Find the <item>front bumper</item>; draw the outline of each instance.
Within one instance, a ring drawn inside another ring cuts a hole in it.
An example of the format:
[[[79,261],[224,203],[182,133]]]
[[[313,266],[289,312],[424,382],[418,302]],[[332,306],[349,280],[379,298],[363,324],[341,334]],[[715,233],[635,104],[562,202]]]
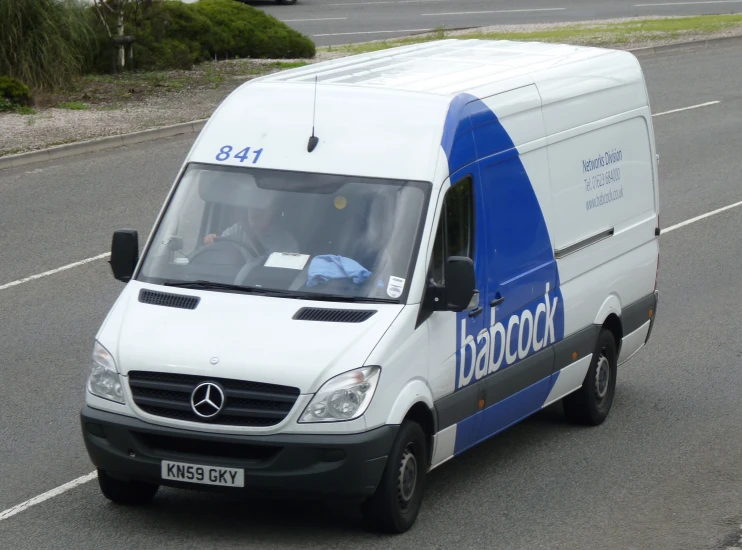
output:
[[[284,434],[257,436],[211,434],[158,426],[130,417],[97,410],[85,405],[81,412],[82,433],[88,453],[94,465],[116,478],[146,481],[168,486],[215,491],[238,491],[267,493],[362,497],[373,495],[383,471],[399,426],[387,425],[361,434],[326,435]],[[245,489],[224,488],[161,479],[161,460],[244,469]]]

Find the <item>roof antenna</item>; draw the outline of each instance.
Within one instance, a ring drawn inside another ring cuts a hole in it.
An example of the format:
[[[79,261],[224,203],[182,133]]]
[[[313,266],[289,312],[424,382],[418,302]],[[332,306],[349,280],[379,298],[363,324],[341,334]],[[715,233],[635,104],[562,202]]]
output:
[[[307,151],[311,153],[316,147],[319,141],[319,138],[315,136],[315,128],[316,110],[317,88],[317,80],[319,76],[315,75],[315,83],[314,100],[313,117],[312,134],[309,139]]]

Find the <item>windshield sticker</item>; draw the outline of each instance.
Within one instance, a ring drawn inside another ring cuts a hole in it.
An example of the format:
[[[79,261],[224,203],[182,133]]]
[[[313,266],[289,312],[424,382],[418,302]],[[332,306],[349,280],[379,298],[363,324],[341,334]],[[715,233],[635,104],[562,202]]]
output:
[[[291,253],[272,253],[268,258],[264,265],[266,267],[271,267],[298,270],[302,270],[306,264],[310,256],[305,254]]]
[[[392,298],[397,298],[402,295],[404,288],[405,283],[406,279],[393,276],[390,276],[389,281],[387,288],[387,294]]]
[[[339,196],[335,198],[334,203],[335,207],[339,210],[341,210],[345,208],[347,204],[347,202],[346,198],[342,196]]]
[[[246,147],[235,154],[234,158],[239,160],[241,164],[250,159],[252,164],[256,164],[263,152],[262,148],[251,151],[251,147]],[[225,145],[220,148],[219,152],[215,157],[217,161],[222,162],[229,160],[231,158],[231,154],[234,149],[231,145]]]

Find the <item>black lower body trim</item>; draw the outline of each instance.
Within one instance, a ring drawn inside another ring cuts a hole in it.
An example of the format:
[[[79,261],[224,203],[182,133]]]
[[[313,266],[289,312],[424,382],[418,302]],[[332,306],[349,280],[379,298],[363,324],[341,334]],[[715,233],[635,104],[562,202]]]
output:
[[[658,294],[654,291],[653,293],[629,305],[624,308],[621,317],[624,337],[634,332],[643,326],[646,322],[654,320],[658,299]],[[648,313],[652,311],[651,317]]]
[[[483,378],[476,383],[455,392],[437,401],[435,405],[438,416],[438,427],[439,431],[470,418],[478,412],[490,407],[544,379],[583,358],[593,353],[601,329],[600,325],[590,325],[545,349],[496,373]],[[647,321],[651,322],[647,338],[648,342],[656,316],[658,297],[656,292],[624,308],[622,319],[623,337],[642,327]],[[484,407],[479,406],[484,399]]]
[[[387,458],[399,427],[388,425],[359,434],[326,435],[282,434],[263,436],[226,435],[191,431],[153,425],[131,417],[104,412],[85,406],[81,412],[82,431],[88,454],[96,467],[119,479],[144,481],[162,485],[222,492],[238,491],[295,495],[366,497],[373,494],[384,470]],[[161,460],[244,469],[245,489],[224,488],[161,479]]]

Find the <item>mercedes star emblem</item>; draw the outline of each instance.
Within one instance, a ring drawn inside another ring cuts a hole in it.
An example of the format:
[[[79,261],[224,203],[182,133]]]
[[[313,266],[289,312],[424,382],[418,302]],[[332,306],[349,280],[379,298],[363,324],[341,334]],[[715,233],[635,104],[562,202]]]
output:
[[[202,418],[212,418],[218,414],[222,409],[225,402],[225,398],[223,390],[216,384],[212,382],[204,382],[196,387],[192,393],[191,398],[191,406],[196,415]]]

